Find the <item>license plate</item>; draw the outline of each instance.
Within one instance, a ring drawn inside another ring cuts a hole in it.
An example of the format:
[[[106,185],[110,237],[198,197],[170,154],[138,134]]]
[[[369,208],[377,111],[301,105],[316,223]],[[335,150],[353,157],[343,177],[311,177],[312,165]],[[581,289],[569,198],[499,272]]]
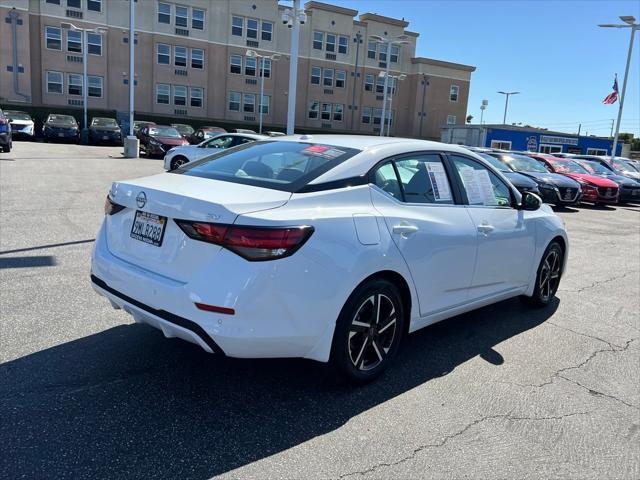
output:
[[[105,135],[101,138],[104,140],[108,140],[110,138],[106,135]]]
[[[565,193],[564,199],[567,200],[571,200],[572,196],[570,192],[566,192],[568,193]]]
[[[58,137],[64,137],[64,133],[58,133]]]
[[[130,235],[134,239],[156,246],[161,246],[167,219],[167,217],[157,215],[137,210],[136,212]]]

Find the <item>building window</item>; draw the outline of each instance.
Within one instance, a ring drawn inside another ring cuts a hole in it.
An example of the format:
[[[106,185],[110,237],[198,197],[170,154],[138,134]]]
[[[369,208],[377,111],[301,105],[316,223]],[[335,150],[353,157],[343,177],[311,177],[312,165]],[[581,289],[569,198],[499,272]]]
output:
[[[61,50],[61,29],[56,27],[45,27],[46,48],[56,50]]]
[[[88,53],[94,55],[98,55],[98,56],[102,55],[102,34],[91,33],[87,32],[87,42],[88,46],[87,49]]]
[[[377,51],[377,42],[373,41],[369,41],[368,43],[367,58],[375,60],[376,59]]]
[[[174,46],[174,65],[177,67],[187,67],[187,47],[182,47]]]
[[[83,96],[82,88],[83,90],[83,76],[79,74],[68,74],[68,94],[70,95]]]
[[[205,20],[205,11],[200,9],[192,8],[192,28],[199,30],[204,30]]]
[[[492,140],[491,143],[491,148],[496,149],[510,150],[512,145],[510,141]]]
[[[346,77],[346,72],[342,70],[336,70],[335,73],[335,86],[338,88],[343,88],[345,87]]]
[[[260,75],[265,77],[266,78],[270,78],[271,74],[271,60],[269,59],[261,59],[261,62]]]
[[[242,17],[233,16],[232,19],[232,35],[234,36],[238,36],[242,37],[243,36],[243,32],[244,20]]]
[[[319,107],[319,102],[317,101],[312,101],[309,103],[308,118],[311,119],[318,119]]]
[[[203,106],[203,89],[200,87],[191,87],[190,90],[190,106],[200,108]]]
[[[389,78],[387,87],[388,94],[395,95],[396,91],[397,83],[397,78]]]
[[[67,33],[67,51],[75,53],[82,53],[82,33],[78,31],[68,30]]]
[[[381,124],[382,110],[381,108],[374,108],[373,111],[373,124],[375,125],[379,125]]]
[[[323,85],[328,87],[332,87],[333,85],[333,79],[334,73],[333,69],[330,69],[327,68],[323,69]]]
[[[340,35],[338,38],[338,53],[343,54],[347,54],[348,52],[348,47],[349,37]]]
[[[325,120],[330,121],[331,117],[332,105],[328,103],[322,103],[321,106],[321,120]]]
[[[171,5],[166,3],[158,2],[158,23],[167,24],[171,24]]]
[[[321,32],[314,31],[313,36],[313,49],[318,50],[322,50],[323,48],[323,44],[324,34]]]
[[[380,94],[384,93],[384,89],[385,77],[381,77],[379,76],[377,77],[376,78],[376,93],[380,93]]]
[[[99,76],[88,76],[88,87],[87,92],[89,97],[93,97],[100,98],[103,96],[103,77]]]
[[[247,19],[247,32],[246,34],[247,38],[252,39],[257,39],[258,37],[258,20],[252,19]]]
[[[448,115],[447,118],[447,124],[450,125],[455,125],[456,123],[456,116],[454,115]]]
[[[234,54],[230,56],[230,73],[235,74],[242,74],[242,57],[243,56]]]
[[[61,0],[46,0],[46,3],[51,4],[57,5],[61,5]]]
[[[250,57],[246,57],[245,60],[245,75],[256,77],[257,60],[256,58]]]
[[[157,44],[157,64],[170,65],[171,46],[164,44]]]
[[[166,84],[156,84],[156,104],[170,104],[170,85]]]
[[[193,48],[195,49],[191,49],[191,67],[197,69],[203,69],[204,67],[204,51],[203,49],[199,49]]]
[[[380,62],[386,62],[387,60],[387,55],[388,45],[386,44],[380,44],[379,47],[378,58]]]
[[[337,122],[342,122],[343,120],[343,115],[344,105],[342,104],[334,104],[333,109],[333,120]]]
[[[363,124],[370,124],[371,122],[371,107],[363,107],[362,110],[362,118],[361,120]]]
[[[374,76],[371,74],[366,74],[365,77],[365,82],[364,87],[365,91],[373,91],[374,80]]]
[[[67,7],[70,8],[77,9],[81,9],[82,7],[81,0],[67,0]]]
[[[47,93],[63,94],[63,76],[61,72],[49,71],[46,73],[47,87]]]
[[[397,45],[392,45],[391,47],[390,60],[391,63],[398,63],[399,57],[400,47]]]
[[[319,67],[312,67],[311,70],[311,84],[316,85],[320,85],[321,73],[321,68]]]
[[[174,105],[179,106],[186,106],[187,96],[187,87],[185,86],[173,85],[173,101]]]
[[[175,26],[179,27],[188,28],[188,7],[177,5],[175,7]]]
[[[459,91],[459,86],[455,85],[451,85],[450,90],[450,101],[452,102],[456,102],[458,101]]]
[[[272,41],[273,27],[273,23],[264,21],[262,21],[262,24],[261,39],[265,41]]]
[[[335,52],[336,38],[337,37],[333,34],[328,34],[327,32],[326,37],[326,39],[325,48],[327,52]]]
[[[255,94],[245,94],[247,93],[243,94],[243,111],[246,113],[254,113],[255,111]]]
[[[540,145],[539,148],[539,153],[549,154],[558,153],[562,152],[562,147],[558,145]]]
[[[606,149],[594,148],[587,148],[587,155],[605,156],[608,155],[608,151]]]
[[[240,111],[241,95],[239,92],[230,92],[229,97],[229,110],[238,112]]]
[[[100,0],[87,0],[87,9],[90,11],[101,12],[102,1]]]
[[[261,110],[263,115],[269,115],[270,98],[269,96],[263,95],[262,98]]]

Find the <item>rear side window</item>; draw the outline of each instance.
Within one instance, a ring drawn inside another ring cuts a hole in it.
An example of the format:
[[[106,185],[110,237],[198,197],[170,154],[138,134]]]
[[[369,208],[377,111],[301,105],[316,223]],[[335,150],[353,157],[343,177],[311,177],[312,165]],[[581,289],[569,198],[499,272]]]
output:
[[[493,173],[484,166],[466,157],[451,155],[452,160],[456,171],[460,179],[469,204],[471,205],[507,207],[511,206],[511,192],[508,186]]]
[[[292,192],[297,191],[319,176],[360,152],[360,150],[329,145],[287,141],[262,141],[247,143],[187,164],[171,173],[207,178]]]
[[[374,181],[377,186],[396,199],[410,203],[443,204],[454,204],[450,184],[440,156],[436,154],[416,154],[418,155],[403,158],[384,164],[374,172]]]

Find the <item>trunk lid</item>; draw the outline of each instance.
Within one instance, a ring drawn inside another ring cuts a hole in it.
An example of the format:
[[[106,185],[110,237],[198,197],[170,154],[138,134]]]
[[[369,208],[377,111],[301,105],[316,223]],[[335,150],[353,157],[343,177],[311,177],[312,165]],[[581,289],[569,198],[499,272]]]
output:
[[[184,234],[173,220],[178,219],[227,224],[233,224],[239,215],[280,207],[289,200],[292,193],[241,184],[170,173],[164,173],[150,177],[113,183],[109,195],[114,202],[127,207],[123,211],[106,217],[106,234],[109,251],[118,258],[142,268],[178,281],[186,281],[221,250],[219,246],[191,239]],[[167,218],[160,246],[156,246],[131,237],[132,228],[136,215],[136,210]]]

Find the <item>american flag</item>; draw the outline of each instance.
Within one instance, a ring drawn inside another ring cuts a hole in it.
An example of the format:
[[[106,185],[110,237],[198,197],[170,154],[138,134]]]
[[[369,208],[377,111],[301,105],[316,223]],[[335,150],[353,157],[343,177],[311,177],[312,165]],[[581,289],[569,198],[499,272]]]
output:
[[[618,98],[618,88],[617,75],[616,75],[614,80],[613,87],[613,92],[608,95],[603,101],[603,104],[612,104],[616,102]]]

